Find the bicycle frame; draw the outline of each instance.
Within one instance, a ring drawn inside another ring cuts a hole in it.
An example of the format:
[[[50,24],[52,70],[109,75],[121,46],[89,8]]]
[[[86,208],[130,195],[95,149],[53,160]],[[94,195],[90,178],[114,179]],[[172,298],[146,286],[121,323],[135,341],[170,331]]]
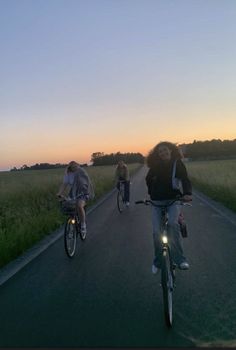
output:
[[[79,216],[77,212],[76,203],[73,203],[73,201],[69,199],[64,199],[61,203],[61,207],[64,214],[67,215],[67,219],[65,224],[64,233],[64,245],[67,256],[71,258],[75,255],[77,243],[78,234],[80,234],[80,237],[83,242],[86,238],[86,234],[82,234],[81,232],[80,225],[80,220]],[[67,209],[66,204],[70,204],[68,208]],[[86,212],[86,205],[84,208]]]
[[[125,206],[124,195],[125,188],[124,187],[125,181],[121,180],[118,181],[118,185],[117,202],[117,206],[120,213],[123,211]]]
[[[162,251],[161,274],[161,283],[163,292],[164,314],[166,323],[168,327],[172,327],[173,318],[172,295],[174,289],[175,283],[175,269],[176,265],[173,262],[169,245],[168,240],[167,230],[168,226],[168,219],[167,208],[179,200],[183,205],[183,201],[181,198],[177,198],[166,205],[158,205],[154,203],[154,202],[150,200],[138,201],[134,202],[137,204],[153,205],[153,206],[161,208],[161,238],[162,246],[161,251]]]

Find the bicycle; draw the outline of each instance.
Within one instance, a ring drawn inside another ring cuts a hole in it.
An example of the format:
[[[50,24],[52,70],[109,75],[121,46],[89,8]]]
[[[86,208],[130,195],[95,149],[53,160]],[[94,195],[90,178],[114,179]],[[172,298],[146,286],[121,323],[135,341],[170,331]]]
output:
[[[118,191],[117,194],[117,207],[119,212],[121,213],[124,209],[126,205],[124,198],[125,198],[125,181],[121,180],[119,180],[117,186]]]
[[[64,215],[67,215],[67,219],[65,224],[64,233],[64,246],[67,256],[70,258],[74,257],[76,251],[77,245],[77,238],[79,234],[81,239],[83,242],[86,238],[86,232],[81,233],[81,225],[79,217],[77,213],[76,206],[76,200],[61,197],[62,199],[60,202],[61,206],[61,210]],[[86,205],[84,208],[86,212]]]
[[[171,254],[170,245],[169,247],[168,240],[167,232],[168,220],[167,208],[173,204],[178,201],[183,205],[189,204],[184,202],[182,198],[178,198],[173,200],[169,204],[165,205],[159,205],[155,204],[152,200],[142,200],[134,202],[137,204],[153,205],[153,206],[161,208],[161,239],[162,245],[161,252],[162,250],[161,269],[161,283],[163,294],[164,315],[167,326],[171,328],[173,321],[173,292],[175,285],[175,279],[176,281],[175,273],[176,265],[173,261]],[[184,231],[187,228],[184,226]],[[182,234],[186,234],[186,231]]]

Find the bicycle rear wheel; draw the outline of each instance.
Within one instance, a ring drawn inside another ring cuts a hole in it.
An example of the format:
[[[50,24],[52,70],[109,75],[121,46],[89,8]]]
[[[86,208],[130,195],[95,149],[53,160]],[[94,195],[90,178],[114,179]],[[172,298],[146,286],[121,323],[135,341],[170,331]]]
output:
[[[123,198],[123,194],[121,190],[119,190],[117,194],[117,206],[120,213],[124,210],[125,204]]]
[[[163,294],[164,310],[164,314],[166,323],[168,327],[172,327],[173,317],[173,288],[174,284],[173,277],[171,269],[171,265],[169,253],[168,249],[167,249],[163,251],[162,259],[161,276]]]
[[[64,245],[67,256],[71,258],[75,255],[77,239],[77,235],[76,224],[73,220],[73,218],[68,218],[68,219],[65,226],[64,235]]]

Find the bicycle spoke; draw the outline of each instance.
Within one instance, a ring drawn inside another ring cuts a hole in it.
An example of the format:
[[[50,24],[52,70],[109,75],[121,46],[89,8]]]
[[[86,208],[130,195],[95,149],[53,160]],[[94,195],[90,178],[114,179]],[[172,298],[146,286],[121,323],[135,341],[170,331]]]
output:
[[[72,223],[71,217],[67,222],[65,227],[64,236],[64,242],[65,250],[68,256],[68,257],[72,258],[74,256],[76,249],[77,236],[76,231],[75,223]]]
[[[123,198],[122,193],[119,191],[117,194],[117,205],[119,212],[122,212],[124,209],[125,204]]]
[[[168,250],[163,251],[162,262],[162,277],[161,275],[162,281],[163,296],[164,308],[164,313],[167,326],[170,327],[172,326],[173,316],[172,298],[173,286],[173,279],[171,269],[170,260]]]

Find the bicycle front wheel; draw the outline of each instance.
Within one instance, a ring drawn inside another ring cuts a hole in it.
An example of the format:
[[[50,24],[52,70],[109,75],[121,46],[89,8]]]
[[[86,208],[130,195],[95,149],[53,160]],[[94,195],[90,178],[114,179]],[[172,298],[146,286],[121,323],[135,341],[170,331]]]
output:
[[[71,258],[75,255],[77,239],[76,223],[74,222],[72,218],[69,218],[66,223],[64,233],[64,243],[65,249],[67,256]]]
[[[79,224],[77,226],[80,236],[80,237],[83,242],[86,238],[87,233],[86,235],[86,229],[85,231],[81,230],[81,224],[79,221]]]
[[[124,210],[125,202],[124,204],[123,196],[121,191],[118,191],[117,196],[117,206],[120,213]]]
[[[163,251],[162,260],[161,274],[162,286],[163,294],[164,312],[165,320],[168,327],[172,327],[173,317],[173,284],[174,286],[173,278],[171,270],[171,265],[169,253],[168,249],[167,249]]]
[[[76,217],[77,223],[76,228],[77,226],[77,231],[79,234],[82,241],[84,241],[86,238],[87,233],[86,232],[88,231],[84,230],[81,230],[81,224],[78,214]],[[86,215],[87,210],[87,206],[85,204],[84,209]]]

